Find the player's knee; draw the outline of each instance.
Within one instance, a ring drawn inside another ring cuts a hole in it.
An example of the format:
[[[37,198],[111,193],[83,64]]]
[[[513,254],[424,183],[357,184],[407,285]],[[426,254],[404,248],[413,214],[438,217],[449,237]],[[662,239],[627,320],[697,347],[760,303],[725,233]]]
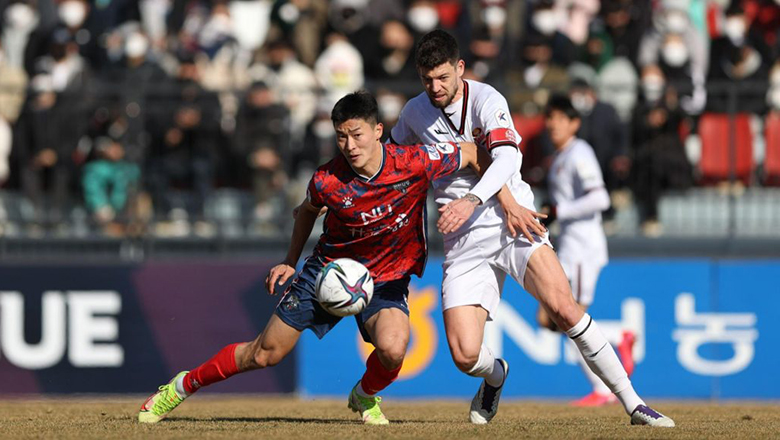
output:
[[[259,348],[261,349],[256,350],[252,359],[252,367],[255,369],[260,369],[264,368],[271,367],[278,364],[284,358],[284,354],[283,354],[278,350],[273,348],[267,349]]]
[[[377,347],[378,355],[384,366],[390,369],[394,369],[402,365],[405,356],[407,345],[405,341],[399,338],[391,341],[388,341],[382,344],[378,344]]]
[[[476,365],[479,359],[479,350],[476,351],[470,350],[457,349],[452,351],[453,360],[458,369],[463,372],[467,373],[473,369]]]

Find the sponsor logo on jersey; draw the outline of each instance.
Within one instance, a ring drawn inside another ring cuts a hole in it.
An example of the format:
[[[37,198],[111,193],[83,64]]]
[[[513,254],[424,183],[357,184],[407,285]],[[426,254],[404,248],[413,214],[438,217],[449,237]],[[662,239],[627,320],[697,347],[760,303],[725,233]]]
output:
[[[400,182],[392,185],[392,188],[397,191],[401,192],[405,194],[407,190],[410,186],[411,182],[407,180],[407,181]]]
[[[377,221],[383,217],[387,214],[392,214],[393,212],[392,205],[388,204],[385,206],[379,206],[372,209],[370,213],[363,212],[359,213],[364,225]]]
[[[441,158],[439,152],[435,146],[431,145],[425,145],[428,154],[430,159],[433,160],[440,160]]]
[[[511,125],[511,120],[504,110],[498,109],[495,115],[498,125],[502,127],[509,128]]]
[[[282,306],[288,311],[292,311],[298,309],[300,303],[299,299],[296,294],[292,293],[288,293],[285,297],[282,302]]]
[[[353,206],[353,202],[351,197],[347,196],[348,197],[344,197],[342,201],[343,201],[343,206],[344,208],[348,208]]]
[[[434,132],[439,135],[447,135],[448,133],[447,131],[436,128],[435,130],[434,128]]]

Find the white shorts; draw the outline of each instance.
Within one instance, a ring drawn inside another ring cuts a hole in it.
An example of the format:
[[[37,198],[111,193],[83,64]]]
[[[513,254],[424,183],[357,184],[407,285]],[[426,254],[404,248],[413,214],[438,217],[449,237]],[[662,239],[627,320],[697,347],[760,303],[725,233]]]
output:
[[[559,254],[560,262],[570,282],[572,293],[576,302],[582,305],[590,306],[594,299],[596,287],[599,275],[606,263],[583,260],[572,261]]]
[[[532,243],[522,236],[512,238],[505,226],[476,227],[463,234],[444,241],[445,260],[443,264],[442,297],[442,310],[467,305],[479,305],[488,312],[488,319],[492,320],[499,304],[505,276],[509,274],[522,286],[528,262],[534,251],[545,244],[552,247],[548,234]]]

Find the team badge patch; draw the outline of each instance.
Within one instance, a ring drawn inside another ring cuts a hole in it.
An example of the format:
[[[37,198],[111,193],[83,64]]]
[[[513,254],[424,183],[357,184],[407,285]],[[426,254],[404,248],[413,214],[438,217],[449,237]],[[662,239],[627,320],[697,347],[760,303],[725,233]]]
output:
[[[496,113],[495,115],[498,125],[505,128],[509,128],[511,125],[511,119],[507,114],[505,111],[499,109]]]
[[[430,159],[433,160],[440,160],[441,158],[436,146],[430,145],[425,145],[425,148],[427,152]]]
[[[455,150],[455,148],[453,144],[449,143],[436,143],[435,148],[443,154],[452,154]]]

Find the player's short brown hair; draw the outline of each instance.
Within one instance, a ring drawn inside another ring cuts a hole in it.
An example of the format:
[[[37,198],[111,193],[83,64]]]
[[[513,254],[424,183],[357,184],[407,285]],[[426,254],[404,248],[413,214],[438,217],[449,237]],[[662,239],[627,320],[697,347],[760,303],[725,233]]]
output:
[[[416,69],[425,71],[433,69],[442,64],[447,63],[454,65],[459,61],[460,57],[458,44],[454,37],[445,31],[437,29],[428,33],[422,37],[417,47],[415,57]]]

